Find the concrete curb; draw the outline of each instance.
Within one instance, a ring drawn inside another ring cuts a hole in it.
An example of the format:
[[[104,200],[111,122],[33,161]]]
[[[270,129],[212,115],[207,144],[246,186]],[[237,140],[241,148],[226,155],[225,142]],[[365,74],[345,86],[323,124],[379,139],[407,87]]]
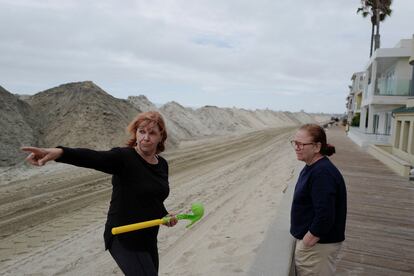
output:
[[[293,275],[293,269],[292,262],[295,243],[295,239],[290,234],[290,213],[295,184],[301,168],[299,165],[295,169],[295,173],[286,190],[277,211],[277,215],[267,232],[264,241],[260,246],[254,262],[251,266],[247,275],[254,276],[284,276]]]

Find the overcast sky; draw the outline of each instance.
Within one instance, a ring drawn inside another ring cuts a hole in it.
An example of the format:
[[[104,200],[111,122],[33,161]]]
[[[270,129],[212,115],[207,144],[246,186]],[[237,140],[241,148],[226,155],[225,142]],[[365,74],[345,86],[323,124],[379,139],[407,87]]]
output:
[[[353,72],[362,71],[368,61],[371,26],[369,20],[355,13],[360,4],[360,0],[304,0],[288,1],[266,0],[158,0],[144,1],[38,0],[0,0],[0,85],[12,93],[33,94],[65,83],[90,80],[115,97],[126,98],[130,95],[146,95],[152,102],[161,104],[170,101],[176,101],[185,106],[199,107],[205,105],[254,109],[265,109],[316,112],[344,112],[346,96]],[[381,25],[381,47],[393,47],[401,38],[411,38],[414,33],[414,0],[394,0],[392,5],[393,15]]]

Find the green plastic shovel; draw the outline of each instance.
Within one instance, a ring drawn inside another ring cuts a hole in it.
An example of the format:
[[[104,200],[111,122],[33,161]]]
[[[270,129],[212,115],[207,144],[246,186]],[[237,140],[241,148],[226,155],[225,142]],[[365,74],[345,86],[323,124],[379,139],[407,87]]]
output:
[[[165,218],[152,220],[138,223],[121,226],[112,228],[112,234],[115,235],[119,234],[138,230],[159,225],[168,223],[171,218],[167,216]],[[201,219],[204,214],[204,206],[200,203],[193,203],[191,207],[192,213],[177,214],[175,217],[179,220],[187,219],[191,222],[185,227],[190,227],[196,222]]]

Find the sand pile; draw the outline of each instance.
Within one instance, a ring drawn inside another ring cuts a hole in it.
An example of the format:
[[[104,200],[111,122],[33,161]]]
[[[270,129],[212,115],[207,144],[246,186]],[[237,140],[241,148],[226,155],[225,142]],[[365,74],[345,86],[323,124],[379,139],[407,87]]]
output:
[[[9,165],[14,165],[17,160],[21,160],[26,155],[20,152],[20,146],[24,144],[29,144],[36,145],[38,141],[38,134],[36,121],[34,118],[34,112],[30,105],[19,99],[17,96],[10,93],[0,86],[0,130],[1,128],[0,137],[0,166]]]
[[[35,111],[40,133],[40,144],[44,146],[49,146],[66,145],[74,147],[89,147],[97,149],[104,149],[125,144],[127,137],[125,129],[130,120],[140,111],[133,106],[127,101],[115,98],[108,94],[92,82],[81,82],[62,85],[39,93],[30,98],[28,102]]]
[[[169,131],[175,139],[179,141],[214,135],[225,135],[234,133],[247,132],[269,128],[290,126],[294,126],[306,123],[317,123],[326,121],[330,117],[321,115],[315,116],[302,112],[295,113],[266,110],[250,110],[234,108],[221,108],[214,106],[206,106],[196,109],[184,107],[175,102],[171,102],[162,106],[159,110],[165,117]]]
[[[128,137],[126,127],[133,117],[142,111],[125,100],[115,98],[108,94],[92,82],[83,82],[66,84],[41,92],[29,97],[24,97],[25,101],[20,100],[18,96],[10,93],[3,89],[0,90],[1,103],[0,110],[2,132],[0,142],[1,166],[9,166],[22,162],[24,156],[19,149],[22,145],[36,145],[46,147],[61,145],[76,147],[89,147],[97,149],[106,149],[111,147],[124,145]]]
[[[144,95],[140,95],[138,96],[129,96],[128,99],[129,102],[138,109],[144,112],[148,111],[157,110],[157,108],[155,104],[154,104],[150,101]]]
[[[219,108],[215,106],[207,106],[196,109],[184,107],[175,102],[170,102],[158,108],[144,96],[131,96],[126,100],[115,98],[90,81],[64,84],[30,96],[20,97],[11,93],[0,87],[0,94],[1,100],[0,111],[2,132],[0,140],[0,166],[9,166],[22,162],[24,154],[20,153],[19,148],[24,145],[36,145],[46,147],[61,145],[76,147],[87,147],[97,149],[107,149],[113,147],[125,145],[127,139],[126,126],[139,112],[153,110],[157,110],[163,114],[166,121],[169,137],[167,141],[167,149],[175,148],[181,141],[216,135],[224,135],[254,131],[274,127],[294,126],[299,124],[324,120],[329,118],[321,116],[315,117],[303,112],[296,113],[265,110],[249,110],[233,108]]]
[[[169,102],[161,107],[160,111],[169,122],[170,123],[168,126],[171,132],[180,140],[185,139],[189,139],[193,137],[197,137],[214,134],[207,126],[203,124],[196,112],[191,108],[186,108],[175,102]]]

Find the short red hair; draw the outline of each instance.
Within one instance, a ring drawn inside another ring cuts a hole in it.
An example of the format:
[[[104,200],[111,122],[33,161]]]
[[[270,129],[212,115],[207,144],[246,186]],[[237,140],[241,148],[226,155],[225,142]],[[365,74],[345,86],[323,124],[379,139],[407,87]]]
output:
[[[165,123],[160,113],[156,111],[149,111],[138,114],[136,118],[128,125],[127,130],[132,136],[127,142],[127,146],[132,147],[136,146],[137,140],[136,133],[139,127],[142,123],[146,123],[143,125],[145,126],[151,123],[154,123],[158,125],[160,132],[162,137],[160,142],[157,146],[156,152],[157,154],[163,152],[165,149],[165,142],[167,138],[167,133]]]

